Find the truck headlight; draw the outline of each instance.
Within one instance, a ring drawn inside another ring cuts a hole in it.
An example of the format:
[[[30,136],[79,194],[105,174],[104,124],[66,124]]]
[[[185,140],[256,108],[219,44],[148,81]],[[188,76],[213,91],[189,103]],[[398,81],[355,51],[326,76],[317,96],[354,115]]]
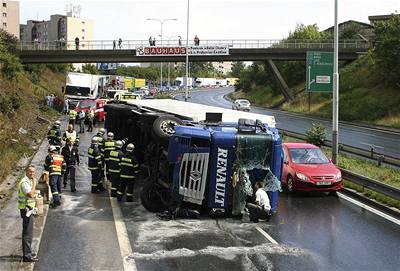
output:
[[[299,172],[296,172],[296,177],[302,181],[306,182],[310,182],[309,178],[305,175]]]

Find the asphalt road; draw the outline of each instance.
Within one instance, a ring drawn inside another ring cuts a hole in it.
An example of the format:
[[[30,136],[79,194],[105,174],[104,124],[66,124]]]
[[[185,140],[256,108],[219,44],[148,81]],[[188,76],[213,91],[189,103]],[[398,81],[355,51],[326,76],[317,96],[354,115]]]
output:
[[[363,149],[370,150],[368,144],[371,145],[380,146],[375,151],[400,159],[400,134],[382,131],[378,131],[373,129],[345,124],[339,124],[339,141],[340,143],[356,147]],[[317,120],[299,115],[290,114],[283,112],[274,110],[270,110],[262,108],[252,107],[251,112],[262,114],[271,115],[275,117],[277,123],[277,127],[290,131],[303,134],[313,125],[311,124]],[[226,108],[231,108],[232,103],[224,99],[224,94],[225,95],[233,91],[233,88],[223,88],[219,89],[212,89],[208,91],[192,92],[190,102],[198,103]],[[332,129],[331,122],[322,120],[316,121],[324,124],[328,131],[328,139],[331,140],[332,136],[331,131]],[[182,100],[183,96],[178,96],[177,98]]]
[[[67,191],[63,192],[63,205],[58,209],[49,211],[39,252],[40,261],[35,265],[35,270],[125,270],[120,250],[128,245],[133,251],[126,260],[140,271],[149,270],[280,270],[398,270],[399,263],[400,226],[356,206],[341,198],[321,194],[312,196],[305,194],[290,197],[281,193],[278,212],[269,223],[244,223],[231,219],[212,219],[206,216],[196,220],[159,220],[155,214],[147,212],[142,206],[139,199],[140,188],[145,180],[139,177],[135,187],[135,202],[118,204],[116,208],[121,211],[123,224],[127,232],[127,236],[121,236],[115,225],[115,211],[106,192],[99,194],[90,194],[90,174],[86,167],[87,160],[86,153],[91,135],[87,133],[81,137],[80,153],[83,163],[77,172],[77,193],[73,194]],[[127,244],[120,241],[128,237]]]

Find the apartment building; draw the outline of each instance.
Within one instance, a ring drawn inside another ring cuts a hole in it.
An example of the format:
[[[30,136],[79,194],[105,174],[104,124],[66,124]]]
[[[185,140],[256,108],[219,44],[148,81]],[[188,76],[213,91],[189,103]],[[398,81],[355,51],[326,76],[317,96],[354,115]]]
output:
[[[12,34],[18,38],[19,38],[20,34],[20,29],[19,27],[20,19],[19,2],[17,1],[1,0],[0,3],[1,12],[0,19],[0,28]]]

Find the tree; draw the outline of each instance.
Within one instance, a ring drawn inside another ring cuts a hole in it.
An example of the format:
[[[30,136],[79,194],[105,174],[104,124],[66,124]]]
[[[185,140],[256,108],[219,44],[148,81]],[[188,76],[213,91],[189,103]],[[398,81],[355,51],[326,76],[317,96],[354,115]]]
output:
[[[378,72],[383,80],[388,84],[400,87],[400,18],[400,14],[393,14],[389,20],[378,22],[375,27],[375,34],[376,36],[375,47],[373,51],[374,58],[378,69]]]
[[[241,71],[242,73],[245,68],[245,64],[243,62],[237,61],[239,62],[234,62],[232,65],[232,71],[230,72],[230,76],[235,77],[240,77]]]
[[[82,71],[83,73],[96,74],[100,74],[100,72],[96,67],[95,65],[90,64],[86,64],[82,66]]]

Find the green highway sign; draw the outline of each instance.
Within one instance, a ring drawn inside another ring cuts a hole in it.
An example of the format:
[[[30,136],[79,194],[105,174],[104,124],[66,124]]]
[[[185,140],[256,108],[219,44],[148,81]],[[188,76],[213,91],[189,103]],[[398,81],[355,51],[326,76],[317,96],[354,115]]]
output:
[[[306,71],[306,90],[312,92],[333,92],[333,52],[329,52],[309,51],[307,52]]]

